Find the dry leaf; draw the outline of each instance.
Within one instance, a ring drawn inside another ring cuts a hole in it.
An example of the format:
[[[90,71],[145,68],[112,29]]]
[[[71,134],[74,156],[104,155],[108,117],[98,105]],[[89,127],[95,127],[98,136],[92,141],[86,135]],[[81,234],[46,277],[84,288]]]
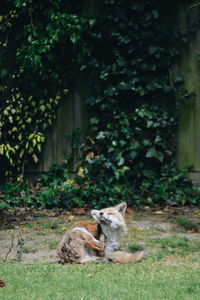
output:
[[[66,231],[67,229],[67,227],[62,227],[62,229],[61,227],[62,231]]]
[[[76,215],[86,215],[87,213],[87,209],[85,208],[76,208],[72,209],[72,212]]]
[[[143,229],[138,227],[134,227],[129,230],[136,232],[139,231],[143,231]]]
[[[145,211],[146,210],[149,210],[150,208],[150,206],[144,206]]]
[[[197,215],[200,216],[200,212],[199,211],[196,211],[193,213]]]
[[[166,214],[162,211],[156,211],[154,212],[153,213],[153,214],[158,215],[164,215]]]
[[[171,213],[174,214],[178,214],[178,211],[176,210],[171,210]]]
[[[0,278],[0,288],[2,288],[6,286],[6,281],[4,279]]]
[[[63,221],[66,222],[68,221],[68,217],[66,215],[62,215],[57,218]]]
[[[94,152],[89,152],[86,156],[86,158],[94,158]]]
[[[75,217],[75,216],[72,215],[68,217],[68,221],[73,221]]]
[[[189,230],[185,233],[190,234],[198,233],[200,231],[196,228]]]
[[[88,274],[85,276],[90,278],[95,276],[95,274],[93,273],[89,274]]]
[[[133,214],[134,212],[132,209],[128,208],[126,210],[127,215],[128,214]]]
[[[84,173],[84,169],[81,167],[80,167],[77,174],[78,176],[84,178],[85,177]]]
[[[69,215],[69,211],[62,211],[62,215]]]
[[[50,217],[54,217],[58,214],[56,212],[50,211],[44,211],[43,214]]]

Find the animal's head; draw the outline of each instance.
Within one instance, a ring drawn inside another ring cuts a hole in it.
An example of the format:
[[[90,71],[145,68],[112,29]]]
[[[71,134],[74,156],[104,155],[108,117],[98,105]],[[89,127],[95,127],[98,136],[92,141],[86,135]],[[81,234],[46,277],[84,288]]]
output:
[[[124,216],[127,206],[128,205],[124,202],[121,203],[114,207],[107,208],[100,210],[92,210],[91,213],[92,217],[100,224],[103,230],[103,232],[110,230],[112,230],[111,231],[120,229],[123,231],[127,230],[126,229],[126,227],[123,216]]]

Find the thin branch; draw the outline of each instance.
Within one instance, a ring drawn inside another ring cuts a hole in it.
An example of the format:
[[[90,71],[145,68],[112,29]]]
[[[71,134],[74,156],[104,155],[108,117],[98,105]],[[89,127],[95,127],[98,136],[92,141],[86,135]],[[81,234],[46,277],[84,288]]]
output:
[[[13,234],[12,236],[11,245],[5,257],[5,260],[7,260],[8,256],[12,250],[14,246],[14,240],[15,236]]]
[[[171,69],[169,69],[169,79],[170,87],[173,88],[171,89],[175,91],[176,90],[173,83],[173,71],[172,73]]]

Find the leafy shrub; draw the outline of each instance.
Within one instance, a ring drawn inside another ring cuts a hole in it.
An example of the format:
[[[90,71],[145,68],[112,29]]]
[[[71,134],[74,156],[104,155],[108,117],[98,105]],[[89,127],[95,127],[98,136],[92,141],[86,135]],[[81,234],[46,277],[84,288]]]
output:
[[[3,96],[0,135],[2,139],[0,154],[3,159],[1,173],[7,176],[20,174],[19,180],[23,178],[24,168],[29,160],[37,161],[45,139],[45,130],[52,122],[56,115],[56,108],[61,96],[63,100],[71,84],[79,78],[87,78],[87,85],[83,94],[91,113],[90,130],[81,147],[82,157],[79,161],[80,170],[71,179],[65,167],[54,166],[40,181],[41,189],[32,195],[28,189],[23,198],[18,192],[12,196],[12,192],[3,194],[7,204],[32,205],[51,208],[56,206],[68,208],[85,205],[100,207],[111,205],[123,200],[131,205],[144,203],[149,205],[175,202],[180,205],[198,202],[200,198],[198,188],[194,188],[186,176],[187,170],[177,171],[175,160],[176,136],[175,95],[171,68],[180,56],[180,52],[172,42],[173,38],[166,12],[167,1],[145,0],[136,1],[122,0],[103,0],[101,7],[89,16],[82,13],[81,8],[83,4],[79,1],[68,1],[68,3],[58,0],[52,1],[48,4],[44,1],[27,4],[20,0],[11,2],[7,0],[2,18],[2,29],[14,38],[16,47],[13,54],[15,58],[13,84],[7,85],[10,72],[8,67],[1,75],[4,85],[0,90]],[[78,157],[78,142],[79,131],[77,130],[71,140],[74,155]],[[0,64],[4,65],[7,55],[4,47]],[[178,75],[174,83],[181,85],[182,78]],[[187,93],[181,89],[180,100]],[[189,93],[186,98],[191,99]],[[8,25],[10,18],[12,22]]]
[[[25,206],[27,206],[27,199],[29,196],[31,192],[31,191],[29,188],[26,184],[19,184],[11,183],[9,184],[4,184],[0,186],[1,200],[0,210],[16,207]]]
[[[85,179],[89,184],[89,188],[86,187],[93,205],[105,206],[106,203],[115,203],[123,199],[131,205],[145,203],[152,204],[159,203],[161,204],[175,202],[179,204],[197,203],[199,195],[198,189],[193,187],[191,183],[187,178],[187,170],[181,172],[176,169],[174,157],[176,148],[175,143],[175,120],[163,109],[155,105],[144,104],[129,113],[120,112],[117,114],[113,112],[115,122],[108,122],[105,127],[104,131],[98,131],[96,126],[99,122],[97,118],[91,120],[91,131],[94,135],[88,139],[88,144],[85,149],[85,156],[84,173]]]
[[[69,182],[64,182],[61,186],[57,186],[53,185],[53,186],[46,187],[38,191],[38,193],[34,196],[35,202],[37,207],[44,208],[59,208],[70,209],[76,207],[80,207],[84,206],[85,203],[83,201],[81,197],[80,189],[75,185],[74,184],[72,180],[67,181]]]
[[[59,165],[53,165],[52,167],[51,165],[49,172],[46,173],[42,175],[42,176],[39,180],[39,182],[41,186],[58,185],[62,183],[63,181],[67,180],[69,176],[68,177],[68,172],[67,168]]]

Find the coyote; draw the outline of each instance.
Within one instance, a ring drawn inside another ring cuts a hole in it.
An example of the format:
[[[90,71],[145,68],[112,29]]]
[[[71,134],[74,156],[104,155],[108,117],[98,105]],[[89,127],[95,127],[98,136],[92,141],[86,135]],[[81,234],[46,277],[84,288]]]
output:
[[[135,253],[126,252],[118,250],[119,249],[120,239],[127,231],[125,222],[123,217],[125,213],[127,206],[125,202],[123,202],[114,207],[107,208],[100,210],[92,210],[91,214],[96,222],[77,222],[63,237],[57,248],[58,255],[62,263],[69,262],[85,263],[86,262],[108,262],[127,263],[140,261],[144,255],[144,251],[139,251]]]
[[[126,226],[123,215],[124,216],[126,211],[127,205],[125,202],[123,202],[114,207],[107,208],[100,210],[91,210],[91,214],[97,223],[101,225],[101,229],[105,237],[104,255],[106,259],[112,262],[123,263],[127,263],[140,261],[143,258],[146,251],[138,251],[134,253],[122,251],[119,250],[118,251],[121,237],[125,234],[127,230]]]

